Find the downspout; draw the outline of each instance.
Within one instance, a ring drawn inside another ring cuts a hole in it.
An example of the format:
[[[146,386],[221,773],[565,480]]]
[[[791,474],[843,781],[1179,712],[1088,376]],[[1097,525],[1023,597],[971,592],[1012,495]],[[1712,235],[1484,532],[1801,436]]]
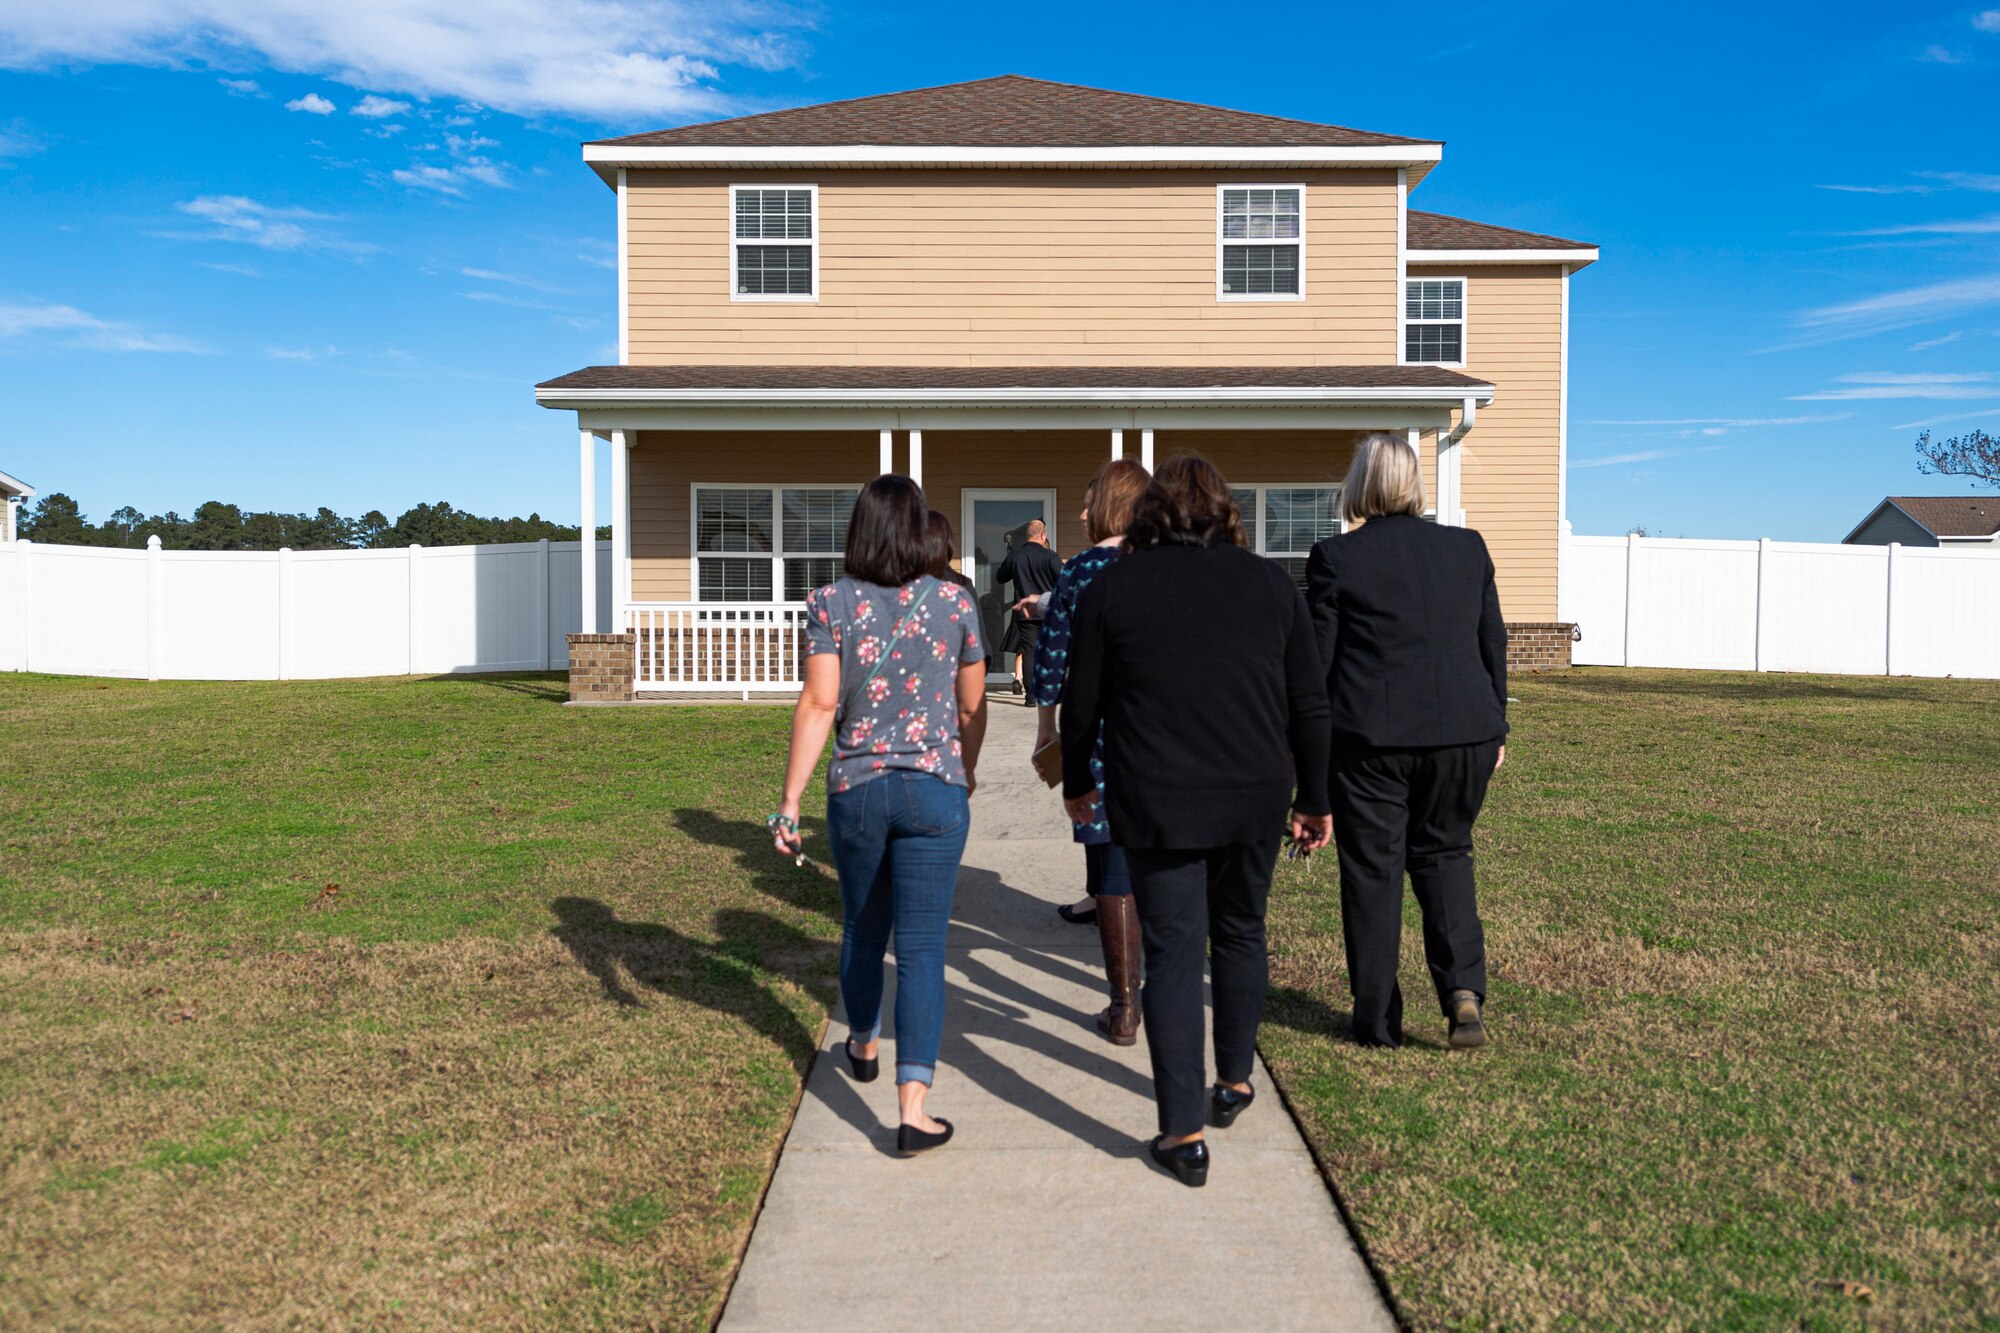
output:
[[[1461,421],[1450,432],[1442,442],[1441,449],[1455,446],[1475,427],[1477,414],[1477,399],[1470,397],[1462,399]]]

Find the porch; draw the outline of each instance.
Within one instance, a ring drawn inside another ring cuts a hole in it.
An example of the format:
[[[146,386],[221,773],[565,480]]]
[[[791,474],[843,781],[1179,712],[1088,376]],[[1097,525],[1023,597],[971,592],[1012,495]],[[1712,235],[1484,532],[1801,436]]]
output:
[[[859,486],[884,471],[911,475],[958,530],[959,567],[975,582],[992,637],[1006,602],[992,578],[1010,533],[1032,516],[1046,519],[1054,548],[1065,558],[1087,544],[1080,517],[1084,489],[1105,458],[1131,457],[1148,466],[1177,452],[1199,451],[1216,463],[1236,488],[1253,548],[1302,575],[1310,545],[1338,529],[1339,486],[1359,437],[1373,429],[1405,432],[1419,451],[1439,522],[1459,522],[1459,450],[1492,386],[1437,367],[1243,368],[1010,368],[598,367],[537,387],[542,405],[578,413],[583,525],[596,525],[599,444],[610,447],[612,624],[582,626],[590,641],[591,698],[752,697],[796,690],[803,676],[803,595],[838,575],[846,513]],[[596,607],[595,569],[584,570],[583,606]]]

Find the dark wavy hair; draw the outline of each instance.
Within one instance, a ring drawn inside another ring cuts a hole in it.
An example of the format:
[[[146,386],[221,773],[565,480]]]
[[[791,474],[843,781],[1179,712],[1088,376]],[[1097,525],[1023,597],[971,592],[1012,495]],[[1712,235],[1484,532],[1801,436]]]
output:
[[[1210,461],[1197,453],[1174,456],[1161,465],[1138,503],[1127,535],[1132,549],[1171,546],[1247,545],[1240,514],[1226,480]]]
[[[929,562],[926,536],[930,511],[921,487],[909,477],[885,473],[868,482],[860,491],[848,525],[844,561],[844,574],[863,581],[889,587],[901,586],[926,573]]]
[[[941,512],[933,509],[928,512],[926,528],[926,572],[941,579],[949,578],[952,572],[951,563],[956,554],[954,529],[948,517]]]

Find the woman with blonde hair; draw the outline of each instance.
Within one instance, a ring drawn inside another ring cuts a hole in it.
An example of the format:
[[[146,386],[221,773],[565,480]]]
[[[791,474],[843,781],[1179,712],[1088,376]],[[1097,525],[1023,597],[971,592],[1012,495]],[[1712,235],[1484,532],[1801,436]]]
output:
[[[1469,1049],[1485,1043],[1482,1009],[1486,990],[1484,937],[1476,903],[1471,834],[1491,777],[1506,757],[1506,637],[1488,548],[1477,531],[1424,522],[1424,490],[1416,450],[1401,436],[1375,432],[1360,442],[1343,488],[1343,518],[1359,527],[1318,543],[1308,559],[1308,594],[1332,712],[1332,752],[1328,786],[1334,810],[1354,1038],[1365,1045],[1396,1046],[1402,1042],[1402,999],[1397,976],[1405,872],[1422,911],[1425,956],[1453,1048]]]
[[[1033,662],[1032,693],[1038,708],[1037,752],[1056,740],[1058,711],[1067,674],[1071,626],[1078,598],[1124,552],[1126,529],[1152,478],[1138,462],[1119,458],[1104,463],[1087,489],[1082,516],[1091,545],[1067,561],[1044,606],[1042,627]],[[1111,1005],[1096,1018],[1097,1030],[1115,1045],[1136,1045],[1139,1024],[1140,932],[1131,897],[1131,883],[1123,851],[1113,843],[1105,811],[1102,729],[1088,759],[1095,783],[1092,818],[1073,821],[1073,839],[1085,849],[1086,903],[1057,909],[1066,921],[1080,924],[1095,918],[1104,956]]]

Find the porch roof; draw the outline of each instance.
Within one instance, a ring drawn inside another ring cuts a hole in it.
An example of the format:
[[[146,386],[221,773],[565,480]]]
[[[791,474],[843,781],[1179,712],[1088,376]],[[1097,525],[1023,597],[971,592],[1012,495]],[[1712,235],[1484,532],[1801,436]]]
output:
[[[590,366],[536,385],[537,402],[549,408],[576,410],[621,404],[767,406],[895,404],[1008,406],[1077,404],[1202,403],[1330,404],[1491,402],[1495,391],[1491,383],[1441,367],[1412,365],[1316,366],[1017,366],[1013,367],[718,365]]]

